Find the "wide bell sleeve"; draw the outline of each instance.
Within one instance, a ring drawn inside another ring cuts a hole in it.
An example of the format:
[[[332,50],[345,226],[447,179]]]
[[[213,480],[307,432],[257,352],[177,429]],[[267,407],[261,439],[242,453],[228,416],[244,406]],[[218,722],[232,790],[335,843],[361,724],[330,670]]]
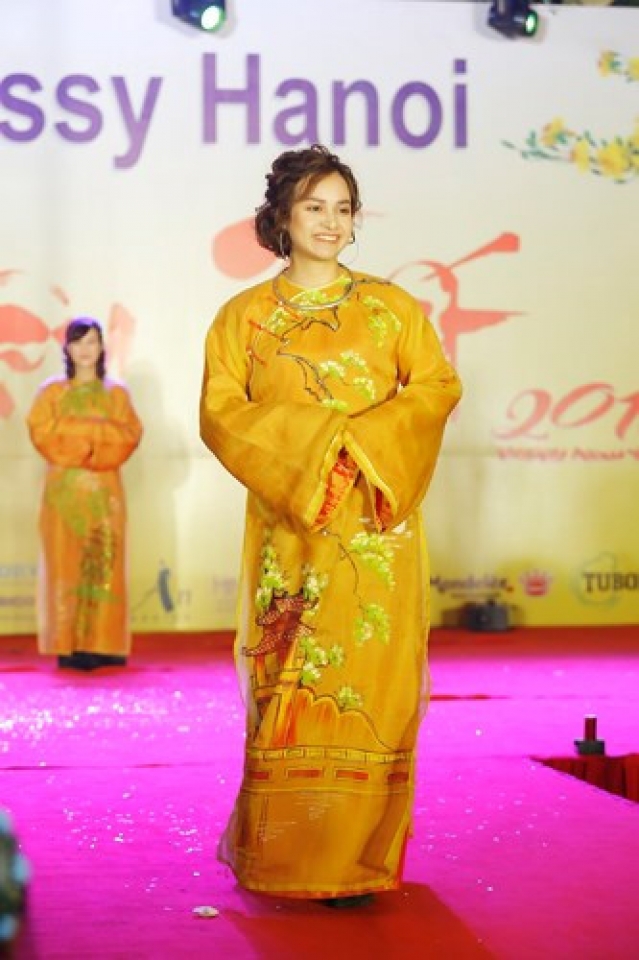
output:
[[[90,470],[105,471],[117,469],[126,462],[140,443],[143,430],[142,425],[131,402],[129,394],[125,387],[117,385],[109,389],[109,412],[106,418],[96,418],[92,420],[88,431],[91,449],[86,465]]]
[[[317,529],[317,521],[328,495],[334,486],[334,474],[344,442],[347,419],[344,413],[317,405],[294,401],[257,402],[250,399],[248,386],[252,361],[249,350],[250,332],[242,297],[222,308],[207,334],[200,408],[200,431],[202,440],[236,479],[278,513],[309,529]],[[329,509],[323,518],[323,523],[329,522]]]
[[[399,340],[398,371],[401,386],[397,395],[351,418],[344,439],[345,447],[368,481],[375,519],[380,530],[396,527],[417,508],[427,492],[437,461],[447,419],[461,397],[461,384],[453,368],[444,357],[437,335],[416,301],[402,290],[401,310],[397,311],[402,323]]]
[[[69,468],[82,468],[97,471],[115,470],[125,462],[138,445],[142,434],[142,427],[125,388],[116,384],[108,390],[108,410],[92,414],[72,413],[62,408],[60,389],[54,384],[42,386],[37,395],[27,418],[27,424],[32,443],[49,464]]]
[[[85,420],[81,417],[65,415],[61,417],[59,409],[59,392],[54,385],[45,385],[39,389],[27,418],[27,424],[31,440],[34,446],[47,462],[53,465],[69,468],[87,467],[88,460],[91,455],[91,438]]]

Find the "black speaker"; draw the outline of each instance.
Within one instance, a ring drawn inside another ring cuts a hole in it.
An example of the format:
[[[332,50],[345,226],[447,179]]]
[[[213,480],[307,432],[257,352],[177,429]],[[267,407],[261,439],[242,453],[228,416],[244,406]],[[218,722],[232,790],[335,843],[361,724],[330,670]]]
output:
[[[504,632],[510,629],[510,620],[508,607],[494,600],[489,600],[481,603],[470,603],[465,607],[464,624],[467,629],[477,632]]]

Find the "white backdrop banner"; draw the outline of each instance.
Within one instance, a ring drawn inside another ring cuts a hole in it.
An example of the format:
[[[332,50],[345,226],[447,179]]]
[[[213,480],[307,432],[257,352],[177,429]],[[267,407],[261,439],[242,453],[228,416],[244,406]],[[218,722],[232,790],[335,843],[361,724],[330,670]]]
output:
[[[425,510],[431,547],[434,621],[440,623],[466,603],[491,598],[512,604],[519,621],[530,625],[636,622],[639,616],[639,551],[637,505],[639,424],[637,223],[639,219],[639,12],[631,9],[540,8],[543,28],[534,40],[506,40],[486,26],[487,4],[354,0],[236,0],[224,32],[208,36],[173,19],[169,0],[110,0],[105,5],[77,0],[2,0],[0,24],[0,634],[33,632],[38,508],[44,466],[29,444],[24,419],[39,382],[61,370],[60,333],[74,315],[94,315],[106,328],[111,373],[127,382],[146,427],[143,444],[124,471],[129,507],[131,598],[134,630],[205,630],[232,627],[242,535],[243,492],[202,446],[197,430],[204,333],[221,303],[238,290],[273,274],[278,266],[254,241],[251,219],[263,196],[265,175],[278,152],[318,141],[334,148],[356,171],[365,201],[354,267],[394,279],[421,300],[465,384],[465,397],[448,430],[444,452]]]

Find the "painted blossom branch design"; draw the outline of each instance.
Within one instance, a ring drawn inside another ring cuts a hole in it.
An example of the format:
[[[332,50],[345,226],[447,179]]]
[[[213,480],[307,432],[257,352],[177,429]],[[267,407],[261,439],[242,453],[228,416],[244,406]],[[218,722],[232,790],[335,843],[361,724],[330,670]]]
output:
[[[318,372],[324,384],[331,378],[338,381],[343,385],[352,387],[369,401],[374,402],[376,398],[375,384],[370,374],[366,361],[356,352],[351,350],[341,352],[336,360],[329,359],[318,364]],[[322,400],[322,405],[345,412],[348,410],[348,404],[344,401],[331,396]]]
[[[626,184],[639,176],[639,118],[635,122],[634,130],[625,137],[620,135],[609,139],[595,136],[590,131],[578,132],[569,129],[561,118],[556,118],[544,125],[540,132],[531,131],[522,147],[508,141],[502,141],[504,146],[517,151],[523,159],[557,161],[570,164],[581,172],[605,177],[618,184]],[[625,78],[627,82],[639,82],[639,57],[625,58],[613,51],[605,51],[600,55],[598,66],[600,74],[605,77],[616,76]]]
[[[332,387],[336,385],[352,390],[372,404],[377,399],[375,384],[366,360],[358,352],[351,350],[342,351],[337,357],[315,362],[302,355],[288,350],[292,335],[297,329],[306,330],[318,323],[336,332],[340,326],[337,307],[333,308],[331,319],[304,313],[304,307],[317,306],[332,302],[323,290],[310,290],[286,307],[279,304],[266,320],[249,320],[250,325],[260,334],[266,334],[279,342],[276,353],[278,357],[290,359],[297,364],[301,372],[305,391],[322,406],[342,412],[349,412],[349,403],[345,398],[336,396]],[[368,308],[368,329],[377,347],[382,347],[388,335],[401,329],[401,321],[381,299],[362,293],[371,281],[367,278],[361,278],[354,282],[354,296]],[[262,364],[266,362],[257,345],[252,344],[248,352],[255,361]]]
[[[328,575],[318,573],[311,565],[304,565],[302,569],[302,581],[299,592],[293,596],[287,592],[287,576],[281,567],[279,557],[268,535],[262,547],[261,556],[262,564],[255,599],[258,623],[262,623],[268,615],[269,611],[277,608],[277,602],[287,598],[298,598],[300,602],[295,635],[304,658],[301,665],[299,682],[301,686],[312,687],[321,679],[321,672],[330,666],[339,668],[345,663],[345,652],[339,644],[334,644],[327,650],[316,640],[311,623],[316,613],[321,596],[328,583]]]
[[[396,584],[393,571],[394,553],[386,538],[381,534],[360,532],[353,537],[349,545],[349,553],[351,557],[356,557],[360,563],[380,578],[387,588],[392,590]],[[381,605],[373,603],[360,603],[360,612],[355,624],[355,641],[358,646],[363,646],[372,638],[386,645],[390,642],[390,624],[388,613]]]
[[[303,565],[301,585],[297,593],[291,594],[288,589],[288,577],[281,564],[269,532],[266,536],[261,551],[261,568],[255,596],[256,623],[263,626],[263,637],[258,647],[243,652],[252,657],[273,652],[297,640],[302,658],[300,663],[299,686],[313,688],[321,679],[324,671],[332,667],[338,670],[345,665],[347,655],[342,645],[337,642],[326,648],[317,638],[312,623],[318,611],[322,595],[328,585],[329,577],[309,565]],[[350,562],[357,580],[359,580],[358,565],[369,570],[391,591],[395,586],[393,547],[382,534],[359,532],[352,537],[347,547],[340,543],[342,557]],[[383,606],[375,603],[365,603],[358,597],[359,613],[354,624],[354,638],[357,646],[365,646],[371,639],[388,646],[390,640],[390,618]],[[361,694],[351,686],[342,684],[333,695],[341,711],[362,708],[364,704]]]
[[[320,324],[336,330],[332,323],[322,318],[305,316],[293,320],[284,308],[278,307],[265,323],[250,321],[255,328],[276,338],[282,344],[277,350],[278,357],[290,359],[298,365],[302,375],[305,391],[315,400],[330,409],[347,412],[349,408],[348,401],[335,397],[331,387],[331,381],[352,389],[371,403],[376,400],[376,388],[367,363],[361,355],[353,350],[342,351],[337,358],[314,362],[305,357],[287,350],[292,332],[298,328],[307,329],[314,324]],[[320,291],[308,291],[304,303],[320,303],[327,296]],[[260,363],[264,362],[256,349],[251,348],[251,355]],[[387,328],[384,322],[383,331],[384,336]]]
[[[369,311],[369,316],[368,327],[378,347],[383,346],[387,335],[390,330],[397,332],[402,328],[400,321],[396,314],[389,309],[383,301],[376,297],[370,296],[363,296],[362,301]]]

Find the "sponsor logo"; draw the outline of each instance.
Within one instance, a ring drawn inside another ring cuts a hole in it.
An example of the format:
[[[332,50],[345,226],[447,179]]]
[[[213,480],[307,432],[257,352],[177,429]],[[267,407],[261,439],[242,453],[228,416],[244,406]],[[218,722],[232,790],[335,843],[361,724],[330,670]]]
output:
[[[533,569],[522,573],[519,579],[525,594],[530,597],[541,597],[545,596],[549,593],[553,579],[552,575],[542,570]]]
[[[441,594],[460,599],[483,599],[488,597],[493,598],[513,592],[513,587],[508,578],[495,575],[489,575],[476,576],[471,574],[464,577],[454,578],[448,578],[437,576],[431,577],[431,588]]]
[[[37,573],[37,568],[35,564],[27,562],[0,563],[0,622],[7,629],[12,631],[18,623],[22,625],[27,624],[32,628],[35,615],[35,597],[36,593],[35,580]]]
[[[30,631],[34,629],[35,623],[35,598],[33,590],[28,593],[21,594],[15,593],[0,596],[0,624],[6,632],[13,632],[18,625],[27,627]]]
[[[639,570],[624,569],[620,568],[619,561],[614,554],[605,552],[586,562],[576,575],[575,584],[576,593],[584,603],[611,606],[617,604],[625,594],[634,593],[639,593]]]
[[[35,602],[33,596],[25,596],[16,595],[12,596],[0,596],[0,607],[26,607],[33,608]]]
[[[37,568],[35,564],[29,563],[18,563],[4,564],[0,563],[0,580],[34,580],[37,574]]]

